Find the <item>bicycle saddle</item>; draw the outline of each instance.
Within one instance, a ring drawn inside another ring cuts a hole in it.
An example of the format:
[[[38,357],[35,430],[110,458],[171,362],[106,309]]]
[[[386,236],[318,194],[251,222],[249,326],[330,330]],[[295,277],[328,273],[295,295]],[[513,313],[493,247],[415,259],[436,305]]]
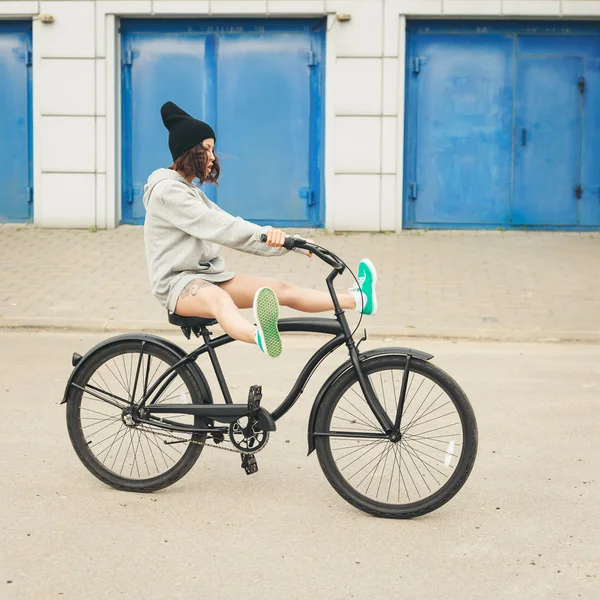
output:
[[[198,327],[206,327],[211,326],[217,324],[217,320],[209,318],[193,317],[183,317],[172,312],[168,312],[168,319],[170,323],[179,327],[191,327],[189,328]]]

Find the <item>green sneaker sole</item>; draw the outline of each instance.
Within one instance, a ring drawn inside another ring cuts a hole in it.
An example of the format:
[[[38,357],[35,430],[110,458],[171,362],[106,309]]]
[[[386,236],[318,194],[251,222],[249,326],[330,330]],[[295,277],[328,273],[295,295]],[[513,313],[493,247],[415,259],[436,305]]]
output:
[[[282,343],[278,328],[279,310],[279,305],[277,297],[273,290],[269,288],[261,288],[256,293],[253,306],[255,320],[258,330],[259,346],[269,357],[274,358],[279,357],[282,352]]]

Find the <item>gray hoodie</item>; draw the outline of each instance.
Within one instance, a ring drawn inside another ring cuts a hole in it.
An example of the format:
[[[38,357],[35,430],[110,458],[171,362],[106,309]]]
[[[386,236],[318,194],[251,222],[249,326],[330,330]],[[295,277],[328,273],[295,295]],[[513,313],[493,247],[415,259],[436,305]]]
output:
[[[241,251],[264,256],[278,256],[284,254],[286,250],[277,250],[260,241],[260,236],[272,228],[259,226],[229,214],[208,199],[204,193],[176,172],[162,167],[151,174],[145,186],[143,200],[146,210],[144,233],[146,256],[152,292],[166,309],[174,311],[180,293],[188,282],[198,277],[211,282],[222,282],[231,279],[235,274],[226,270],[224,260],[220,253],[220,247],[225,246]]]

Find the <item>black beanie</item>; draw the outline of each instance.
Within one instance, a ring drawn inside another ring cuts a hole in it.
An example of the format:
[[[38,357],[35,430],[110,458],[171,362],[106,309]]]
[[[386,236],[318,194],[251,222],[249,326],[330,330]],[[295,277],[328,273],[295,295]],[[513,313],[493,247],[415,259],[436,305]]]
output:
[[[208,124],[194,118],[170,101],[164,104],[161,108],[161,114],[163,122],[169,133],[169,148],[174,160],[198,144],[209,138],[216,139],[214,131]]]

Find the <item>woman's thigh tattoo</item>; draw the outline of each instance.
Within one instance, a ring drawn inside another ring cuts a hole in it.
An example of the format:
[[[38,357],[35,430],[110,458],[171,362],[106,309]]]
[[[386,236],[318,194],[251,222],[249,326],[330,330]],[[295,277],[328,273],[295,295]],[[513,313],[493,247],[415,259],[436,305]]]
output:
[[[183,289],[178,298],[183,299],[189,296],[196,296],[201,289],[209,287],[213,284],[203,279],[198,278],[189,282]]]

